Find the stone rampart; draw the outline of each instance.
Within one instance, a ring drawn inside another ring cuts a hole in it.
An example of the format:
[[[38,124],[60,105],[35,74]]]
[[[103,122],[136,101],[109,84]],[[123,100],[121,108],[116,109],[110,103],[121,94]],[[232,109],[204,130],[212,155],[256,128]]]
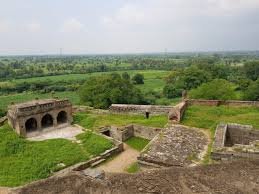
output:
[[[187,101],[188,105],[197,105],[214,106],[218,106],[222,105],[229,106],[234,106],[255,107],[259,107],[259,101],[243,101],[229,100],[223,101],[225,100],[210,100],[194,99],[189,99],[185,101]]]
[[[168,114],[170,111],[174,106],[166,106],[148,105],[139,105],[121,104],[112,104],[109,109],[111,113],[128,113],[143,114],[147,112],[148,112],[151,114]]]

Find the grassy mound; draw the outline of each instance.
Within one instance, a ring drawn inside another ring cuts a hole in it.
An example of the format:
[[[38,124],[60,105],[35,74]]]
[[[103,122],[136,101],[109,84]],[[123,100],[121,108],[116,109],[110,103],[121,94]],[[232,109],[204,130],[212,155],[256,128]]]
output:
[[[37,142],[32,142],[20,137],[8,126],[6,125],[0,127],[0,186],[17,186],[36,180],[45,178],[51,175],[52,173],[61,169],[79,162],[85,161],[94,156],[99,154],[113,146],[112,142],[104,138],[89,131],[79,135],[76,137],[82,142],[81,144],[75,143],[65,139],[54,139]]]
[[[259,128],[259,108],[251,107],[237,107],[221,106],[215,107],[217,106],[200,106],[195,105],[188,107],[188,108],[185,113],[182,123],[186,125],[195,127],[211,129],[210,130],[213,135],[217,125],[221,122],[222,122],[229,123],[227,122],[235,123],[252,125],[256,128]]]
[[[120,126],[124,126],[130,124],[137,124],[146,126],[157,127],[164,127],[167,122],[167,116],[165,115],[158,115],[152,116],[148,119],[145,118],[144,115],[134,115],[120,114],[122,115],[116,114],[103,114],[83,113],[77,113],[74,117],[74,122],[88,129],[96,129],[102,126],[107,126],[111,125]]]

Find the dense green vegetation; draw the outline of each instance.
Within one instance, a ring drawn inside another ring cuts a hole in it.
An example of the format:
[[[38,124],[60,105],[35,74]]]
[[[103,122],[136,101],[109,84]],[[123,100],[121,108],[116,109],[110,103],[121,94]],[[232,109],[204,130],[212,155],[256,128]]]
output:
[[[74,122],[88,129],[93,129],[97,130],[99,128],[103,126],[108,126],[112,125],[119,126],[124,126],[130,124],[138,124],[146,126],[159,127],[164,127],[167,122],[167,116],[165,115],[151,115],[149,119],[147,119],[142,115],[137,115],[117,114],[104,114],[84,113],[77,113],[74,117]]]
[[[139,89],[134,86],[132,82],[128,79],[123,78],[117,73],[113,73],[108,75],[103,76],[99,76],[93,77],[87,80],[84,85],[80,88],[79,93],[81,101],[85,104],[92,107],[97,108],[101,108],[106,109],[112,104],[144,104],[144,98]]]
[[[197,88],[190,91],[189,96],[190,98],[199,99],[206,98],[204,99],[217,100],[234,100],[238,98],[235,91],[235,85],[223,79],[214,79],[213,81],[205,83],[201,85]]]
[[[86,161],[91,157],[97,155],[113,146],[110,141],[100,136],[88,131],[82,134],[78,135],[77,139],[79,139],[83,144],[74,143],[65,139],[55,139],[36,142],[29,141],[19,137],[9,126],[5,125],[0,128],[0,186],[17,186],[39,179],[45,178],[49,176],[54,172],[66,167],[82,161]]]
[[[228,123],[226,122],[252,125],[256,128],[259,128],[259,109],[254,107],[247,107],[243,108],[243,107],[215,106],[200,106],[194,105],[189,107],[188,108],[185,113],[182,123],[186,125],[196,127],[208,129],[210,129],[213,135],[216,128],[216,126],[221,122],[223,122]]]
[[[128,139],[125,143],[134,149],[138,150],[139,151],[143,150],[146,145],[151,141],[149,140],[144,138],[138,137],[132,137]]]

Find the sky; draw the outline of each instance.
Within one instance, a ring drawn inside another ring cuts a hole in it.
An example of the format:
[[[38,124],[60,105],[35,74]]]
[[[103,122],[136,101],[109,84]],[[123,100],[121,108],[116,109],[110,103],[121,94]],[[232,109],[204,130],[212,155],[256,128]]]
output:
[[[0,55],[55,54],[59,54],[61,49],[63,54],[104,54],[127,53],[145,53],[162,52],[166,51],[171,52],[224,51],[247,50],[259,50],[259,0],[90,0],[0,0]]]

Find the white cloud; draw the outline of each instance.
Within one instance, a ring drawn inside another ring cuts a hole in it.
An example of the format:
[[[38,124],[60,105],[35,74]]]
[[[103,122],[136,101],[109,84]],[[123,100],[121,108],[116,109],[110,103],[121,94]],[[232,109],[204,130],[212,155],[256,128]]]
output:
[[[63,23],[62,30],[64,32],[80,32],[83,28],[84,30],[84,24],[83,24],[78,20],[75,18],[71,18],[67,20]]]
[[[193,19],[192,17],[203,16],[203,17],[210,16],[216,16],[220,17],[226,15],[236,15],[243,11],[249,11],[250,9],[254,9],[259,8],[259,0],[143,0],[139,1],[130,3],[129,2],[118,9],[113,15],[107,16],[102,19],[103,23],[108,25],[115,24],[123,24],[127,25],[142,24],[154,24],[163,22],[164,23],[168,22],[188,20]]]
[[[28,31],[31,32],[39,32],[41,29],[41,24],[37,22],[34,22],[27,24],[27,26],[26,26]]]
[[[3,20],[0,20],[0,33],[5,33],[9,31],[10,29],[10,25],[7,21]]]

